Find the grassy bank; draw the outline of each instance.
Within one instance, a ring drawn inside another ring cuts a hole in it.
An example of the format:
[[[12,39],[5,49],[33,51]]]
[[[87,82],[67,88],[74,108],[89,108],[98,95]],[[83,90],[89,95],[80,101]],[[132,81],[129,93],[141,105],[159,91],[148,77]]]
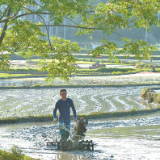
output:
[[[78,85],[77,84],[73,85],[75,84],[71,85],[72,84],[64,85],[55,85],[57,86],[51,85],[43,85],[37,84],[30,87],[31,86],[12,86],[0,87],[0,90],[3,89],[1,90],[6,89],[38,89],[53,88],[63,88],[61,87],[65,88],[63,87],[70,88],[79,88],[96,87],[96,88],[99,87],[120,87],[135,86],[149,86],[156,85],[160,85],[160,83],[149,83],[151,84],[147,83],[146,84],[142,83],[133,83],[133,84],[129,82],[129,83],[118,85],[120,84],[106,84],[98,85],[96,84]]]
[[[78,114],[77,117],[84,117],[86,119],[107,119],[111,118],[124,117],[140,115],[150,114],[152,113],[159,112],[160,110],[160,108],[145,109],[141,110],[137,110],[133,108],[132,110],[128,111],[112,112],[93,112],[89,114]],[[14,117],[0,118],[0,124],[11,124],[18,123],[35,122],[52,122],[53,118],[53,115],[51,114],[47,114],[49,115],[30,116],[22,117]],[[73,119],[73,116],[71,116],[71,119]]]
[[[10,150],[10,152],[8,152],[4,150],[0,150],[0,160],[40,160],[38,159],[34,159],[30,157],[26,156],[23,154],[22,155],[22,150],[20,150],[17,146],[13,146]]]
[[[8,71],[6,72],[9,74],[38,74],[36,75],[41,74],[47,74],[47,72],[43,72],[39,71],[39,68],[33,68],[35,69],[29,68],[14,68],[16,69],[11,69]],[[4,73],[2,69],[0,72],[3,73]]]
[[[151,69],[147,67],[147,68],[116,68],[112,68],[100,67],[102,68],[92,69],[77,69],[76,71],[72,73],[72,75],[77,76],[83,76],[83,75],[87,76],[98,75],[96,76],[107,75],[116,75],[127,74],[131,74],[139,72],[149,72]],[[8,73],[0,73],[0,78],[16,78],[33,77],[45,77],[47,76],[47,72],[41,72],[37,69],[16,69],[12,72]],[[156,71],[159,72],[160,72],[160,68],[156,68]]]
[[[14,77],[12,78],[21,77],[32,77],[34,75],[28,74],[14,74],[4,73],[0,73],[0,78],[9,78]]]

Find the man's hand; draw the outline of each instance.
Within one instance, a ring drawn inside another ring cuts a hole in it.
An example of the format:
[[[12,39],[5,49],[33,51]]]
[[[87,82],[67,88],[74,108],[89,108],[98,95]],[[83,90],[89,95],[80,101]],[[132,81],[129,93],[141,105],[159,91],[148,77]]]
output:
[[[54,118],[53,121],[55,124],[57,122],[57,118]]]

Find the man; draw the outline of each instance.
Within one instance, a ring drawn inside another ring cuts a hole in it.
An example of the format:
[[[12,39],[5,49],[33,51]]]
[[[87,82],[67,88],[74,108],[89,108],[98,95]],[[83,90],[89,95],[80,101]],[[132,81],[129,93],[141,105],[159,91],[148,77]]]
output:
[[[66,89],[61,89],[60,92],[61,99],[57,101],[55,107],[53,111],[53,117],[54,119],[53,120],[55,124],[57,121],[56,113],[58,108],[59,110],[59,121],[62,125],[64,123],[67,129],[70,130],[70,107],[72,108],[73,114],[76,121],[76,112],[72,99],[65,97],[67,96],[67,92]],[[60,129],[61,139],[62,140],[67,140],[69,136],[69,132],[63,129]]]

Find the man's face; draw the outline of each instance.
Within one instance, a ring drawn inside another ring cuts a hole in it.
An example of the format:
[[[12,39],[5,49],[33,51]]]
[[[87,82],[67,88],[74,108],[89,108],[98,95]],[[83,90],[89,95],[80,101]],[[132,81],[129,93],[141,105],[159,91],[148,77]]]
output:
[[[66,91],[62,91],[60,94],[60,96],[63,98],[61,99],[65,99],[67,94],[67,92]]]

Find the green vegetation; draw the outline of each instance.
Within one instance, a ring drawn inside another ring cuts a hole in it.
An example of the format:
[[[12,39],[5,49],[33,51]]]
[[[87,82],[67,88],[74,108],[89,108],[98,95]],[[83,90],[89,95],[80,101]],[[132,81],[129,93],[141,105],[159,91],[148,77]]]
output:
[[[0,124],[7,123],[15,123],[30,122],[38,122],[49,121],[53,120],[53,115],[49,114],[45,115],[41,115],[35,116],[29,116],[31,115],[24,117],[12,117],[0,118]]]
[[[27,68],[14,68],[16,69],[11,69],[7,72],[10,74],[44,74],[48,72],[43,72],[39,71],[38,67],[37,69]]]
[[[78,114],[77,117],[82,117],[86,119],[101,119],[121,117],[133,116],[141,114],[150,114],[155,112],[160,111],[160,108],[156,108],[137,110],[134,108],[129,111],[110,112],[93,112],[89,114]],[[53,121],[53,116],[52,114],[48,114],[46,115],[31,116],[21,117],[14,117],[0,118],[0,124],[12,123],[16,123],[33,122],[49,122]],[[71,119],[73,119],[73,117],[71,114]]]
[[[112,60],[116,63],[120,62],[120,58],[124,56],[127,58],[135,58],[139,60],[144,59],[150,59],[152,52],[157,50],[156,45],[152,45],[142,39],[142,35],[147,28],[148,33],[153,26],[155,34],[158,40],[160,22],[157,15],[158,15],[160,6],[160,1],[154,0],[150,4],[150,0],[143,0],[139,2],[139,0],[117,1],[113,0],[107,1],[74,0],[74,4],[72,0],[62,1],[53,1],[41,0],[40,8],[37,2],[29,0],[13,0],[6,0],[0,0],[0,6],[1,10],[0,15],[0,24],[4,27],[0,29],[0,52],[2,53],[0,56],[0,69],[7,70],[10,68],[9,59],[13,54],[19,55],[26,59],[34,57],[39,57],[40,59],[38,63],[42,71],[46,72],[48,81],[54,80],[56,76],[67,81],[75,70],[75,67],[71,64],[75,63],[76,59],[72,54],[73,53],[83,52],[88,53],[93,57],[104,55],[108,56],[110,61]],[[58,27],[54,33],[50,34],[47,26],[50,21],[50,27]],[[92,49],[92,44],[100,44],[95,49]],[[81,52],[77,41],[81,42],[82,47]],[[52,62],[46,63],[47,59],[52,59]],[[75,34],[81,36],[80,38],[76,38]],[[121,71],[117,71],[115,74],[121,73]],[[10,54],[3,54],[3,52],[7,52]],[[153,60],[158,58],[156,57],[152,57]],[[34,20],[29,18],[34,16]],[[95,34],[100,36],[93,37]],[[66,30],[66,36],[64,31],[64,30]],[[112,33],[115,35],[111,37]],[[43,17],[45,16],[49,19]],[[36,63],[31,63],[35,65]]]
[[[153,102],[157,104],[160,104],[160,93],[158,93],[154,92],[155,89],[159,89],[157,88],[143,88],[141,92],[141,96],[143,99],[148,100],[148,103],[152,103]]]
[[[23,153],[22,155],[22,150],[20,150],[17,146],[13,146],[10,150],[10,152],[8,152],[4,150],[0,150],[0,160],[37,160],[39,159],[34,159],[24,155]]]
[[[74,72],[71,74],[78,75],[94,75],[115,74],[132,73],[137,72],[143,70],[143,71],[146,69],[141,69],[125,68],[109,68],[101,67],[103,68],[91,69],[78,69]],[[37,69],[20,69],[16,68],[18,69],[13,69],[13,70],[9,72],[11,73],[0,73],[0,77],[9,78],[14,77],[12,78],[17,77],[41,77],[39,76],[44,77],[42,76],[46,77],[47,75],[47,73],[43,72],[41,72]]]
[[[78,75],[100,75],[115,74],[126,74],[135,73],[139,72],[150,71],[150,68],[135,68],[137,69],[133,68],[112,68],[100,67],[102,68],[92,69],[78,69],[74,72],[73,73],[73,74]],[[160,72],[160,68],[157,68],[159,69],[155,69],[159,72]]]
[[[133,112],[137,111],[137,108],[132,108],[131,111]]]
[[[82,60],[86,59],[90,61],[91,60],[92,61],[96,60],[95,61],[97,60],[102,61],[102,58],[97,58],[99,59],[92,57],[93,56],[86,54],[88,53],[83,54],[82,52],[81,54],[79,53],[77,54],[73,54],[76,59],[77,60],[82,59]],[[116,54],[115,56],[119,59],[125,59],[126,58],[132,60],[136,60],[136,58],[132,55],[128,57],[124,56],[125,55]],[[160,60],[160,56],[158,55],[150,55],[150,61],[151,59],[154,60]],[[104,58],[109,59],[109,55],[101,55],[103,56],[103,60]],[[112,62],[110,61],[115,62],[113,60],[106,60],[108,61]],[[120,61],[121,63],[123,62],[121,61]],[[106,61],[105,59],[104,62]]]
[[[28,74],[14,74],[4,73],[0,73],[0,77],[3,78],[7,78],[14,77],[12,78],[17,77],[32,77],[34,75]]]
[[[117,74],[130,74],[140,72],[150,72],[151,68],[150,68],[146,66],[143,66],[135,69],[133,68],[109,68],[103,67],[95,69],[77,69],[76,71],[72,72],[72,75],[90,75],[88,76],[95,75],[100,75]],[[10,71],[10,73],[0,73],[0,78],[6,78],[25,77],[45,77],[47,76],[47,72],[41,72],[37,69],[18,69],[18,68]],[[156,68],[156,71],[159,72],[160,72],[160,68]]]
[[[147,96],[147,93],[149,89],[150,91],[150,88],[143,88],[141,92],[141,96],[144,100]]]

